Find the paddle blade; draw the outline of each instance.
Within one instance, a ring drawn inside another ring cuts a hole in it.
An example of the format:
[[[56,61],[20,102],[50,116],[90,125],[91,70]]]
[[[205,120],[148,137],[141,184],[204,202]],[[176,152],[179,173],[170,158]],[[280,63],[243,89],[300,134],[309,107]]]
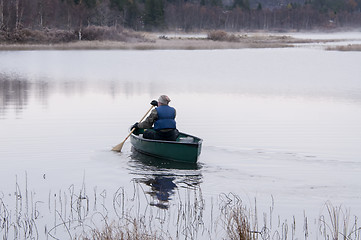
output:
[[[124,140],[123,142],[119,144],[112,148],[112,152],[113,151],[121,152],[122,146],[123,148]]]
[[[122,152],[121,151],[121,150],[123,146],[124,143],[135,130],[135,128],[133,128],[124,140],[123,142],[114,147],[113,147],[112,151]],[[147,116],[154,106],[152,105],[145,115],[142,118],[139,122],[142,122],[145,117]]]

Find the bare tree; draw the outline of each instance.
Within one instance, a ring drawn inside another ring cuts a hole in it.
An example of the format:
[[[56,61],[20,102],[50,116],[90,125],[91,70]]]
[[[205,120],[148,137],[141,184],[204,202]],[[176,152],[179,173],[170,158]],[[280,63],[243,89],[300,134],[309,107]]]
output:
[[[38,7],[39,23],[40,27],[42,27],[43,29],[44,25],[44,2],[45,1],[42,0],[38,1]]]
[[[22,19],[24,11],[23,5],[22,4],[22,0],[15,0],[15,29],[18,30],[22,25]]]
[[[3,0],[0,0],[0,29],[3,27],[4,23],[4,5]]]
[[[19,15],[19,10],[20,0],[15,0],[15,17],[16,15],[15,24],[15,29],[18,29],[20,24],[19,17],[20,13]]]

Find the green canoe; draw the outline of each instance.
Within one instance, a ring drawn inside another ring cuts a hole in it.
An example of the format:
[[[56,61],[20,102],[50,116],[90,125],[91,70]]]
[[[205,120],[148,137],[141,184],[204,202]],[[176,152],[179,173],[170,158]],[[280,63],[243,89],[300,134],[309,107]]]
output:
[[[165,159],[182,162],[192,163],[196,163],[201,152],[201,148],[203,140],[197,137],[189,135],[184,133],[180,133],[176,141],[169,141],[146,139],[141,136],[145,130],[143,129],[137,129],[130,135],[131,143],[135,150],[148,155],[160,158]]]

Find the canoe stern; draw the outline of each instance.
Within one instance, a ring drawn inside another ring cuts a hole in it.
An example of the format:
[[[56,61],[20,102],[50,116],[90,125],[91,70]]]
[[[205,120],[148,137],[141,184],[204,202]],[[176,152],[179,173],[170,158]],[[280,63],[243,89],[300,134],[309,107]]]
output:
[[[141,153],[165,159],[176,161],[192,163],[196,163],[201,152],[202,143],[202,139],[184,133],[180,133],[180,137],[175,141],[165,141],[159,140],[145,139],[142,137],[143,129],[138,130],[133,132],[131,136],[131,142],[134,148]]]

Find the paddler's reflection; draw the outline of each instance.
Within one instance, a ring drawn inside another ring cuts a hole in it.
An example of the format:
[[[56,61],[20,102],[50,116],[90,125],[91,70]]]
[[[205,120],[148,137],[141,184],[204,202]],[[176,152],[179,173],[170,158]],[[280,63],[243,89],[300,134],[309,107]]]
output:
[[[171,197],[174,193],[175,188],[177,188],[176,184],[173,182],[175,179],[174,177],[160,176],[155,176],[154,178],[146,179],[140,181],[151,187],[151,191],[146,193],[148,193],[151,197],[152,195],[152,202],[149,204],[163,209],[168,209],[169,200],[171,200]]]
[[[175,193],[177,188],[189,189],[193,189],[198,186],[202,181],[202,175],[200,171],[202,165],[198,164],[188,164],[164,160],[141,154],[133,149],[128,164],[131,173],[138,176],[132,179],[138,183],[144,184],[148,186],[144,192],[151,197],[150,205],[163,209],[168,209],[171,200]]]

